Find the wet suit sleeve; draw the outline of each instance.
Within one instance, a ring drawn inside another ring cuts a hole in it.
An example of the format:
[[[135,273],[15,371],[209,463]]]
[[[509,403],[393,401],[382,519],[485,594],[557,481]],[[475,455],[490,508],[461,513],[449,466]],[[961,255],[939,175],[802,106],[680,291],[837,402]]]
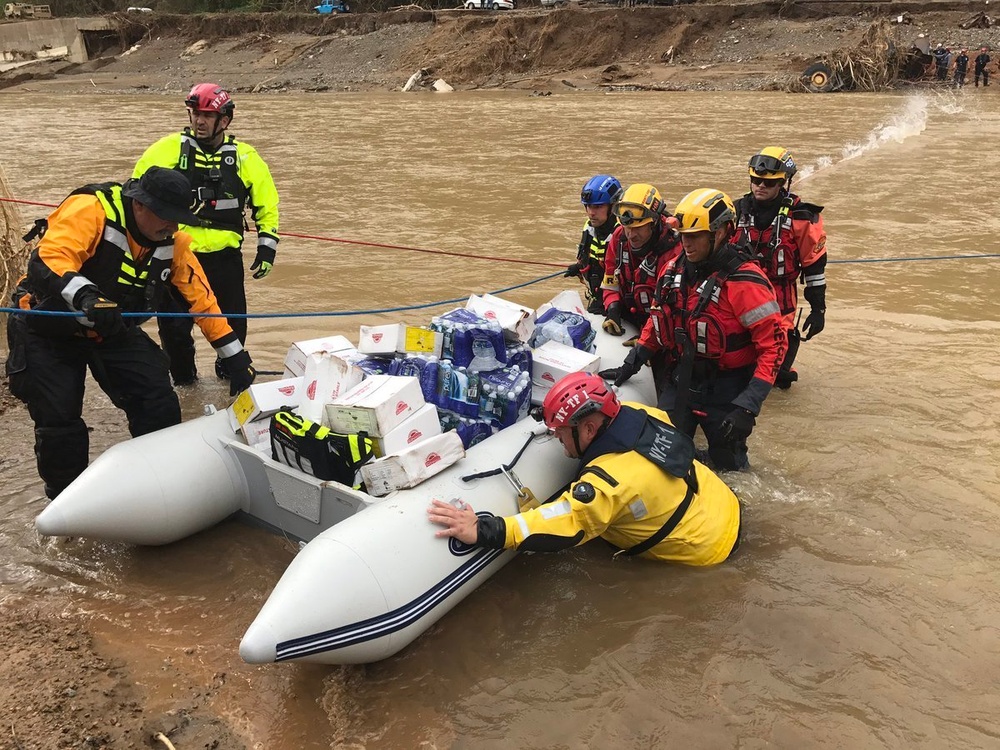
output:
[[[662,344],[656,335],[653,316],[651,315],[644,324],[639,336],[637,343],[646,349],[652,352],[657,352],[662,348]]]
[[[275,252],[278,244],[279,210],[279,198],[277,190],[268,167],[255,149],[244,143],[240,143],[240,175],[249,190],[251,208],[258,235],[258,248],[266,247]]]
[[[770,391],[785,355],[787,347],[787,340],[782,317],[771,285],[755,266],[746,264],[728,280],[724,287],[733,310],[742,324],[750,333],[756,355],[756,362],[754,374],[746,389],[734,400],[734,404],[758,415],[763,402]]]
[[[825,268],[827,261],[826,243],[827,239],[822,217],[818,212],[809,211],[807,212],[797,212],[800,216],[793,216],[792,228],[799,254],[799,260],[802,267],[802,275],[806,287],[825,286]]]
[[[191,313],[204,313],[217,314],[221,313],[215,296],[200,264],[190,247],[190,238],[185,232],[178,232],[174,237],[175,245],[171,271],[171,281],[189,303]],[[226,319],[221,317],[195,317],[194,321],[221,358],[232,356],[243,349],[242,345]]]
[[[504,548],[526,551],[549,552],[558,551],[582,544],[601,535],[613,521],[617,509],[612,488],[604,480],[588,473],[585,480],[576,482],[555,501],[504,519],[506,536],[504,542]]]
[[[83,264],[94,255],[103,232],[106,216],[98,199],[91,195],[78,195],[67,198],[48,218],[48,228],[38,247],[31,255],[28,265],[28,282],[42,297],[61,297],[70,309],[80,309],[74,303],[75,297],[83,287],[95,286],[92,281],[80,273]]]
[[[181,134],[172,134],[162,138],[148,147],[137,162],[132,174],[132,178],[140,178],[151,166],[158,166],[168,168],[175,168],[179,162],[181,150]]]

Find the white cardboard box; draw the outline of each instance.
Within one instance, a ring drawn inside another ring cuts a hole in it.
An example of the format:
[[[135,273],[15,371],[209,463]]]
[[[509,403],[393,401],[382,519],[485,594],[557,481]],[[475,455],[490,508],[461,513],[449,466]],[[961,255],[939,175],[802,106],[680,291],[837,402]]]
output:
[[[248,445],[254,449],[270,456],[271,451],[270,432],[270,426],[271,418],[268,416],[254,420],[242,425],[241,430]]]
[[[425,401],[417,377],[376,375],[370,377],[344,394],[332,403],[326,405],[326,420],[330,428],[341,433],[357,433],[363,431],[372,436],[385,436],[424,405]]]
[[[443,339],[443,334],[429,329],[410,326],[403,324],[391,324],[379,326],[360,326],[358,351],[372,355],[392,355],[396,353],[407,353],[433,355],[440,357]]]
[[[455,430],[451,430],[416,443],[397,454],[377,459],[361,467],[361,473],[368,492],[374,496],[383,496],[395,490],[412,487],[433,476],[464,457],[465,452],[461,439]]]
[[[303,382],[301,376],[285,379],[254,384],[240,394],[229,408],[230,424],[235,432],[243,425],[258,418],[270,416],[284,407],[296,407],[300,401]]]
[[[523,342],[527,342],[533,332],[535,324],[535,311],[530,308],[503,299],[487,293],[482,295],[471,295],[465,307],[487,320],[496,321],[504,330]]]
[[[284,362],[285,377],[304,376],[306,357],[310,354],[322,351],[333,353],[339,353],[344,356],[351,351],[356,350],[354,346],[346,337],[338,335],[303,341],[293,343],[287,353]]]
[[[536,318],[540,318],[544,313],[553,308],[568,312],[572,312],[587,316],[587,310],[578,291],[568,290],[557,295],[550,301],[540,306],[536,311]]]
[[[434,404],[426,404],[383,437],[374,438],[378,457],[399,453],[419,441],[438,435],[442,432],[437,409]]]
[[[600,357],[554,341],[549,341],[532,351],[532,381],[536,390],[547,390],[562,378],[571,373],[578,372],[596,373],[600,368]]]
[[[304,418],[328,427],[326,423],[325,406],[355,387],[365,379],[365,372],[338,354],[321,351],[307,355],[298,412]]]

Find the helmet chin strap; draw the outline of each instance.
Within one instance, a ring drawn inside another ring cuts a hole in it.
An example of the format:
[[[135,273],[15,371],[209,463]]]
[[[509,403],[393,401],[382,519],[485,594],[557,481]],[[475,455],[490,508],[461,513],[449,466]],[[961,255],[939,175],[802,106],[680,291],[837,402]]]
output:
[[[226,128],[220,128],[221,121],[224,117],[220,113],[216,113],[215,123],[211,135],[206,138],[199,138],[194,124],[193,110],[189,110],[189,121],[192,131],[195,135],[195,139],[201,146],[213,146],[217,145],[215,142],[219,135],[224,133]]]

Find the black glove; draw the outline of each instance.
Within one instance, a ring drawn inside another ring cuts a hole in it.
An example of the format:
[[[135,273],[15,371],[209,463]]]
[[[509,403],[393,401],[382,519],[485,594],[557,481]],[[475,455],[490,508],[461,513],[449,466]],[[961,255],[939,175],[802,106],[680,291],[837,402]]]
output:
[[[721,436],[726,439],[737,442],[746,440],[752,432],[755,425],[755,415],[746,409],[739,407],[731,412],[723,421],[720,426],[721,432]]]
[[[256,372],[251,364],[252,360],[247,350],[242,350],[231,356],[219,360],[229,376],[230,384],[230,396],[234,396],[250,387],[256,376]]]
[[[102,296],[96,286],[84,287],[77,295],[74,305],[84,312],[88,320],[92,322],[94,330],[103,338],[109,338],[122,333],[125,329],[125,324],[118,304]]]
[[[807,286],[804,291],[804,295],[811,308],[810,312],[802,326],[805,340],[808,340],[817,335],[824,329],[826,306],[825,302],[826,284],[816,286]]]
[[[624,334],[624,329],[621,323],[621,312],[620,303],[615,302],[606,310],[606,319],[602,325],[603,329],[610,334],[616,336],[620,336]]]
[[[808,341],[815,336],[822,332],[825,326],[825,309],[819,308],[812,308],[809,314],[803,324],[802,329],[805,334],[804,340]]]
[[[258,245],[256,257],[250,268],[251,271],[256,271],[253,275],[253,279],[260,279],[266,277],[272,270],[276,254],[276,250],[270,246],[264,245]]]
[[[636,345],[627,355],[621,367],[606,369],[598,372],[599,377],[613,382],[614,386],[618,387],[622,385],[640,370],[645,363],[649,361],[652,352],[648,349],[640,345]]]
[[[582,273],[586,266],[578,262],[568,266],[562,277],[573,277],[582,278]]]

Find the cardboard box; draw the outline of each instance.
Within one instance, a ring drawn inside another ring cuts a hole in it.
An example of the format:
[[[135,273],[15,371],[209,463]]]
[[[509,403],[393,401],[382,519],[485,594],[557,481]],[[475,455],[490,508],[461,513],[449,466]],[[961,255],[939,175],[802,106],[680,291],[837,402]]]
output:
[[[532,351],[532,383],[536,390],[546,391],[553,385],[568,374],[575,372],[596,373],[600,368],[600,357],[554,341],[549,341]]]
[[[536,319],[552,308],[565,311],[578,313],[586,317],[588,314],[579,292],[571,290],[567,290],[555,296],[552,300],[540,306],[536,311]]]
[[[383,437],[422,407],[425,403],[418,379],[414,377],[376,375],[368,378],[326,407],[326,422],[333,431],[344,433],[357,433],[363,431],[372,436]]]
[[[325,406],[355,387],[365,379],[366,374],[363,370],[340,355],[323,351],[312,353],[306,357],[305,371],[297,413],[308,420],[328,426],[325,422]]]
[[[295,377],[304,375],[306,358],[310,354],[323,351],[334,353],[339,353],[343,356],[352,351],[357,351],[354,346],[345,336],[332,336],[293,343],[287,353],[284,362],[285,377]]]
[[[535,311],[529,308],[486,293],[482,295],[471,295],[465,307],[489,321],[496,321],[505,332],[505,336],[509,339],[513,338],[525,342],[529,339],[534,328]]]
[[[396,455],[387,456],[368,463],[360,469],[368,493],[374,496],[383,496],[395,490],[412,487],[435,475],[464,457],[465,451],[457,431],[451,430],[441,434],[416,443]]]
[[[380,355],[392,355],[396,353],[426,354],[441,357],[443,334],[429,329],[397,324],[378,326],[360,326],[358,351],[365,354]]]
[[[262,417],[267,417],[285,407],[295,407],[300,403],[303,380],[300,376],[274,381],[253,384],[239,395],[229,409],[230,423],[234,431],[238,430],[242,425]]]
[[[426,404],[384,436],[375,438],[377,456],[381,457],[401,452],[416,443],[433,436],[440,435],[442,431],[437,408],[434,404]]]
[[[241,427],[241,431],[248,446],[269,456],[271,455],[270,427],[271,417],[267,416],[248,422]]]

